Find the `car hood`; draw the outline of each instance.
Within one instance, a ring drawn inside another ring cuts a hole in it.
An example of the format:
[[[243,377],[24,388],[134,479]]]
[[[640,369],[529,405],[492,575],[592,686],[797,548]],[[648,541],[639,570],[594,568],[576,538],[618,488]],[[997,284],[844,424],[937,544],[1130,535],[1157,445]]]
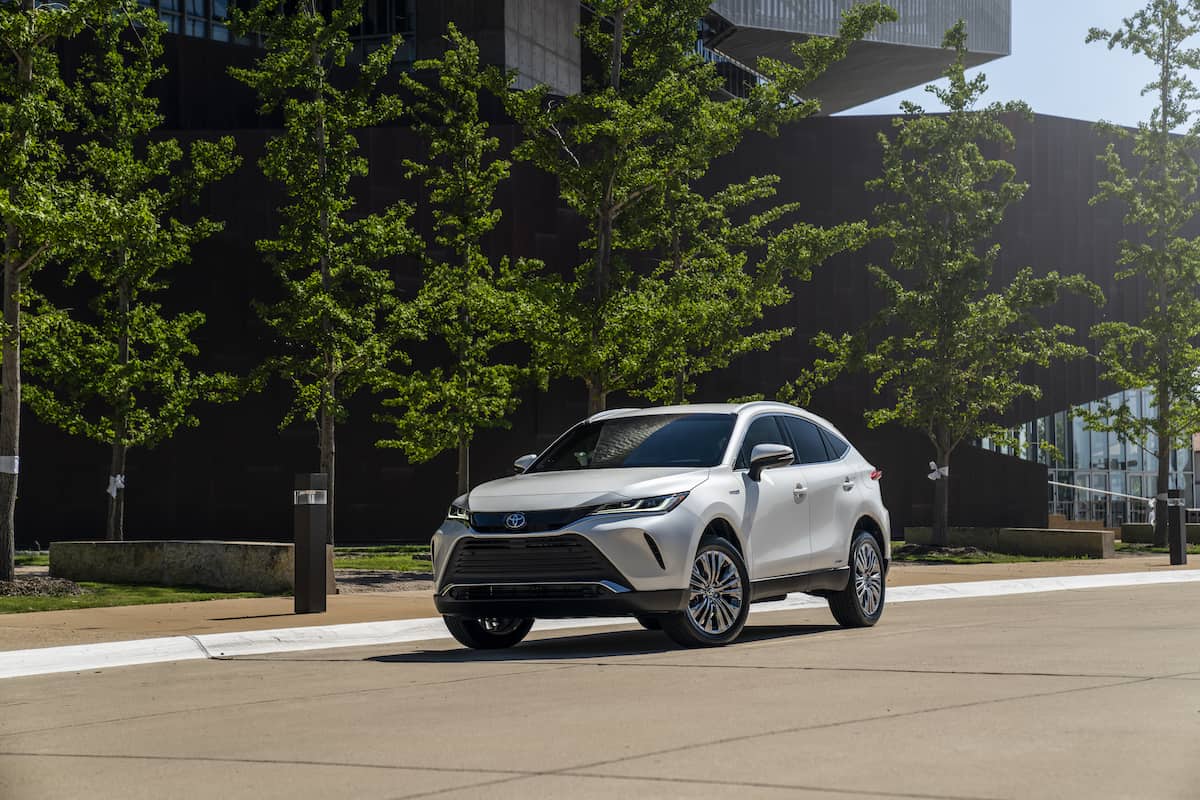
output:
[[[708,478],[710,469],[685,468],[619,468],[523,474],[484,483],[469,493],[469,509],[479,512],[530,511],[569,508],[690,491]]]

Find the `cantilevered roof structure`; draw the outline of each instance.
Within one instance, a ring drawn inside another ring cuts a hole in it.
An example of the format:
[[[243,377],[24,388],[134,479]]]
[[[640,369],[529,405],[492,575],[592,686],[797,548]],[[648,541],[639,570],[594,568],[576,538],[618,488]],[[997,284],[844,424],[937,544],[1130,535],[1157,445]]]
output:
[[[834,66],[811,87],[812,95],[822,101],[822,113],[834,113],[938,78],[950,58],[941,46],[945,31],[961,18],[967,22],[969,54],[967,66],[976,66],[1011,53],[1011,0],[886,0],[899,13],[900,21],[885,25],[852,48],[849,58]],[[856,0],[718,0],[712,3],[706,26],[708,32],[706,46],[752,68],[762,55],[795,64],[792,44],[812,36],[837,35],[842,12],[854,5]]]

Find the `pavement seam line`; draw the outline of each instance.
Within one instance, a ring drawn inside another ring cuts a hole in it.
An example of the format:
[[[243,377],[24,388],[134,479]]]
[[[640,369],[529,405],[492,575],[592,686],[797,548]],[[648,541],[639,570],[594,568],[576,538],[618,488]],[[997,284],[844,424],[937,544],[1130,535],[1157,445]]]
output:
[[[442,789],[401,796],[393,800],[415,800],[447,794],[465,788],[479,788],[517,782],[536,777],[562,776],[608,766],[636,761],[657,756],[670,755],[696,749],[783,735],[822,730],[874,722],[881,722],[923,715],[1010,702],[1014,702],[1139,684],[1154,681],[1157,677],[1135,679],[1073,688],[988,699],[895,713],[765,731],[668,748],[547,771],[533,775],[515,775],[456,789]]]
[[[356,623],[243,632],[194,635],[0,652],[0,679],[184,660],[354,647],[399,644],[450,638],[439,617],[413,620]],[[1200,570],[1168,572],[1108,573],[1097,575],[920,585],[894,588],[888,591],[888,602],[982,598],[1068,590],[1200,582]],[[539,621],[534,630],[547,631],[627,625],[628,621],[621,618],[591,618]],[[784,600],[761,604],[752,610],[755,614],[826,607],[825,599],[803,595],[793,595]]]

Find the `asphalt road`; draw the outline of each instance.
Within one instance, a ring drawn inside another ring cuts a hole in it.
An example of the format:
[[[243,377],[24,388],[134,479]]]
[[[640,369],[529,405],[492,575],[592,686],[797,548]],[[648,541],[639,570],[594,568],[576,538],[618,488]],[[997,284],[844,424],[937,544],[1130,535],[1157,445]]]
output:
[[[0,683],[0,798],[477,798],[717,797],[760,798],[1200,798],[1200,583],[894,604],[874,630],[840,630],[825,611],[756,614],[741,643],[714,651],[679,651],[659,634],[623,627],[540,636],[507,653],[479,655],[440,642],[226,661],[202,661],[10,680]]]

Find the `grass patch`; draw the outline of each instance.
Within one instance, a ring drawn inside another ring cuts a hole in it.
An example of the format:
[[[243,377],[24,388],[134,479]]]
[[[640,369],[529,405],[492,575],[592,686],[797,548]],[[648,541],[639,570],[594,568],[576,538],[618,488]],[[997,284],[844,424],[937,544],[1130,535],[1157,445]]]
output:
[[[1169,548],[1157,548],[1149,544],[1141,543],[1132,543],[1116,542],[1115,547],[1116,551],[1131,554],[1143,555],[1160,554],[1170,554]],[[1186,550],[1189,555],[1200,555],[1200,545],[1192,544],[1188,544]]]
[[[926,545],[893,543],[893,563],[940,564],[949,564],[1017,563],[1045,561],[1078,560],[1078,557],[1029,556],[993,552],[971,547],[934,547]]]
[[[17,554],[15,557],[15,566],[49,566],[49,554]]]
[[[52,597],[0,597],[0,614],[87,608],[196,601],[222,599],[259,598],[268,596],[258,593],[244,592],[238,593],[218,592],[196,587],[176,587],[88,582],[80,582],[79,586],[85,590],[84,594],[76,596]]]
[[[389,570],[407,572],[432,572],[432,565],[428,546],[422,545],[394,545],[388,546],[354,547],[335,547],[334,567],[340,569]]]

